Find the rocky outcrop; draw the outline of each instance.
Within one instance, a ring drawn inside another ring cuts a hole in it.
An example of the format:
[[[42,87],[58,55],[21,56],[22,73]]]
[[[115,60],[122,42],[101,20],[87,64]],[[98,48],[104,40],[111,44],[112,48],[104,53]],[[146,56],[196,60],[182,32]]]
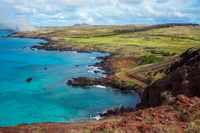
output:
[[[118,108],[108,110],[104,113],[100,113],[99,116],[102,117],[112,116],[120,114],[124,114],[122,113],[127,112],[136,111],[132,108],[126,108],[122,107],[120,108],[116,107]]]
[[[122,90],[132,90],[136,92],[141,98],[142,95],[141,86],[137,85],[137,84],[133,86],[127,86],[125,81],[120,81],[122,80],[118,81],[120,80],[115,76],[109,76],[107,77],[98,79],[94,79],[86,77],[83,77],[73,78],[67,81],[67,84],[70,86],[79,86],[83,87],[97,85],[103,85],[101,86],[116,88]]]
[[[193,97],[196,96],[200,97],[200,47],[197,47],[190,49],[185,52],[181,55],[179,59],[173,63],[171,67],[168,75],[161,79],[156,81],[151,85],[146,88],[143,94],[139,108],[145,108],[159,106],[167,104],[171,104],[175,102],[176,100],[176,96],[179,94],[183,94],[189,97]]]
[[[30,78],[26,79],[26,82],[28,82],[32,81],[33,78]]]
[[[177,69],[177,68],[182,66],[188,61],[196,56],[200,54],[200,46],[196,46],[196,47],[191,48],[187,50],[187,51],[180,55],[180,56],[171,66],[168,71],[168,74],[172,72]]]
[[[117,81],[116,76],[109,76],[109,77],[97,79],[87,78],[89,77],[83,77],[73,78],[70,80],[68,80],[67,84],[71,86],[89,86],[98,85],[102,85],[107,87],[120,88],[122,89],[123,88],[123,84],[121,84]]]
[[[112,58],[114,55],[115,54],[111,53],[110,56],[96,57],[96,59],[101,60],[103,60],[101,62],[94,64],[94,66],[99,68],[100,69],[105,71],[106,72],[103,74],[107,74],[107,76],[114,75],[115,74],[115,70],[112,68],[110,67],[113,66],[112,63],[112,61],[113,63]]]
[[[86,77],[79,77],[77,78],[72,78],[72,79],[67,81],[67,84],[71,86],[90,86],[94,84],[95,85],[94,81],[93,80],[93,79]]]

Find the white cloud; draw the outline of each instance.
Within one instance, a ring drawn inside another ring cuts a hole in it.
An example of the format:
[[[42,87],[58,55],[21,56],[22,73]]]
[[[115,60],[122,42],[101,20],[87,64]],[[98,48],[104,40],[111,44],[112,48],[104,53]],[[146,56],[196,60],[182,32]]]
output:
[[[126,3],[139,4],[143,2],[145,0],[120,0],[120,2],[121,2],[124,3],[122,2]]]
[[[93,3],[92,0],[60,0],[62,3],[68,6],[73,6],[78,7],[90,5]]]
[[[36,28],[34,26],[30,25],[28,21],[22,16],[23,17],[20,17],[13,19],[7,17],[5,13],[6,12],[4,12],[0,10],[0,21],[1,19],[0,23],[1,27],[0,28],[3,29],[9,29],[17,31],[22,31],[35,30]]]
[[[80,17],[83,21],[84,22],[89,23],[93,23],[94,22],[92,17],[86,13],[78,13],[78,17],[79,15]]]
[[[95,5],[98,5],[96,6],[101,5],[99,6],[106,5],[110,5],[112,3],[111,0],[94,0]]]
[[[21,4],[25,3],[26,0],[2,0],[3,3],[12,4]]]
[[[168,1],[169,0],[156,0],[157,3],[164,3]]]
[[[22,15],[28,20],[35,24],[38,23],[44,24],[51,23],[51,25],[73,25],[73,23],[83,23],[83,22],[91,24],[121,24],[140,23],[153,24],[157,23],[174,22],[190,22],[192,19],[195,23],[200,21],[196,19],[199,18],[200,5],[199,0],[145,0],[83,0],[22,0],[0,0],[0,9],[4,9],[11,17]]]
[[[33,11],[31,9],[22,5],[15,5],[17,6],[13,6],[22,13],[31,13]]]

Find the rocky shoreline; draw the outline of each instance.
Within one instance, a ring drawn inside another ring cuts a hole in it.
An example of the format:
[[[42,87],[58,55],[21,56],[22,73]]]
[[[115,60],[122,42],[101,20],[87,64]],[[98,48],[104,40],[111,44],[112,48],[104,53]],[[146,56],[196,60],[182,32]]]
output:
[[[106,74],[106,77],[104,78],[96,78],[94,79],[86,77],[79,77],[68,80],[66,84],[67,84],[70,86],[79,86],[84,88],[85,87],[97,85],[101,85],[107,87],[109,87],[122,90],[132,90],[138,94],[141,99],[143,93],[136,85],[135,87],[129,86],[125,86],[125,82],[124,84],[120,84],[120,83],[116,81],[116,77],[112,75],[116,74],[115,73],[115,70],[111,67],[112,65],[112,57],[116,54],[114,53],[109,53],[110,55],[108,56],[104,56],[96,57],[97,60],[101,60],[102,61],[89,66],[99,67],[97,68],[106,72],[102,73],[102,74]],[[58,42],[52,40],[48,38],[32,36],[20,35],[16,34],[18,33],[13,33],[7,36],[10,37],[29,38],[37,39],[41,39],[47,41],[46,43],[38,43],[41,45],[35,45],[30,48],[33,49],[44,50],[49,51],[74,51],[71,47],[67,48],[63,48],[55,47],[52,46]],[[131,107],[129,108],[120,107],[122,108],[116,108],[112,110],[108,110],[104,113],[97,114],[101,117],[101,118],[115,115],[122,114],[124,113],[122,112],[130,112],[136,110]],[[105,53],[105,51],[91,51],[83,49],[76,50],[77,53],[85,53],[98,52]]]
[[[140,97],[142,95],[142,91],[141,90],[137,90],[137,88],[135,88],[127,86],[125,87],[114,80],[116,78],[107,78],[110,76],[114,75],[116,70],[112,67],[112,59],[115,54],[116,56],[116,53],[108,53],[111,55],[107,56],[103,56],[97,57],[95,58],[102,61],[100,62],[90,66],[99,67],[97,68],[106,72],[102,74],[106,74],[107,77],[105,78],[96,79],[92,79],[85,77],[78,77],[74,79],[69,80],[67,83],[69,85],[76,86],[88,86],[97,85],[101,85],[118,89],[125,90],[125,89],[130,90],[137,91],[135,92],[139,94]],[[41,45],[35,45],[30,48],[32,49],[36,49],[41,50],[41,49],[49,51],[74,51],[74,49],[70,47],[66,48],[53,47],[54,43],[55,44],[59,42],[52,40],[48,38],[37,36],[32,36],[24,34],[13,33],[7,36],[9,37],[13,37],[26,38],[41,39],[47,41],[46,43],[38,43]],[[87,53],[96,52],[107,53],[109,52],[98,50],[100,51],[91,51],[84,49],[80,49],[75,51],[78,53]],[[76,82],[76,85],[74,84],[75,82],[71,82],[73,81],[77,81]],[[84,83],[81,82],[84,81]],[[92,81],[94,82],[91,82]]]

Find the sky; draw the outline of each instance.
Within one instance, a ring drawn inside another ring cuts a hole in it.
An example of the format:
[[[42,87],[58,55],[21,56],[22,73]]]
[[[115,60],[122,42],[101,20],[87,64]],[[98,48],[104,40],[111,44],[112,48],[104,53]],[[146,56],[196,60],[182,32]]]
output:
[[[92,25],[113,25],[136,24],[151,24],[174,23],[195,23],[200,24],[200,0],[0,0],[0,23],[8,23],[18,25],[22,22],[28,29],[28,25],[45,26],[70,26],[70,25],[86,23]]]

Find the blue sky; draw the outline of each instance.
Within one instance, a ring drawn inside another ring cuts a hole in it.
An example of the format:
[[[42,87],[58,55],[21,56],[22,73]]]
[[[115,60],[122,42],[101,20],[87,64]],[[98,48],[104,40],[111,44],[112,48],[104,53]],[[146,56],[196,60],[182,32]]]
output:
[[[0,0],[0,21],[3,20],[8,19],[15,22],[21,20],[28,22],[33,25],[44,26],[66,26],[73,25],[77,23],[85,23],[93,25],[112,25],[135,24],[152,24],[171,23],[175,23],[179,22],[184,23],[196,23],[200,24],[200,0]]]

